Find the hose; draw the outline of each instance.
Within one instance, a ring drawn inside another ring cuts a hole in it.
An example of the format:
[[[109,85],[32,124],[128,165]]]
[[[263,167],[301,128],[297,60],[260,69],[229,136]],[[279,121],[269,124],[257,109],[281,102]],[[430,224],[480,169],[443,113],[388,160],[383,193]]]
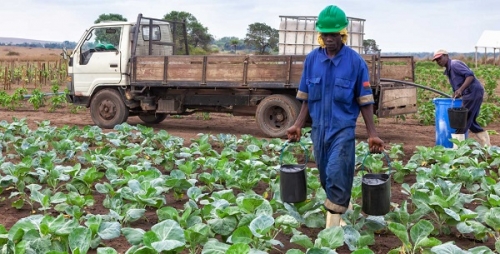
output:
[[[448,98],[452,98],[453,97],[441,91],[428,87],[418,84],[411,82],[398,80],[382,78],[379,80],[382,82],[394,82],[401,83],[407,85],[416,87],[431,91],[446,97]]]
[[[60,92],[56,93],[45,93],[43,94],[44,98],[46,96],[53,96],[65,94],[64,92]],[[24,100],[25,99],[28,99],[32,97],[34,95],[28,94],[27,95],[23,95]]]

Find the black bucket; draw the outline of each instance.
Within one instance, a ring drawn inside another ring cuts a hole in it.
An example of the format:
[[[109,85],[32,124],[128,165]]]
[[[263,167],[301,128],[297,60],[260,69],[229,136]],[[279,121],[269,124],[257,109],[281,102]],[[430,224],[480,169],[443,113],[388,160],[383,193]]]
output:
[[[468,109],[463,107],[454,107],[448,109],[448,115],[450,127],[454,129],[462,129],[466,128],[467,122]]]
[[[301,143],[301,145],[305,152],[305,164],[282,164],[282,158],[284,150],[287,146],[288,142],[285,143],[281,151],[280,160],[280,192],[282,201],[288,203],[299,203],[305,201],[307,196],[306,167],[308,157],[307,150]]]
[[[280,166],[280,188],[281,198],[283,202],[292,203],[298,203],[302,202],[306,200],[307,192],[306,173],[305,168],[305,164],[286,164]]]
[[[391,177],[390,172],[391,172],[389,160],[386,154],[385,156],[388,161],[389,173],[367,173],[362,176],[362,211],[368,215],[377,216],[381,216],[386,214],[390,211],[391,191]],[[364,169],[364,161],[363,159],[362,169]]]

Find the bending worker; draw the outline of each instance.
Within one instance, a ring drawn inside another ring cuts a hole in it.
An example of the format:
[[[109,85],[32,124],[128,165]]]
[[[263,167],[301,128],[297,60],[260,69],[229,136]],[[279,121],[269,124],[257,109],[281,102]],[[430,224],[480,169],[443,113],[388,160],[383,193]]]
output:
[[[319,33],[318,41],[321,47],[310,52],[305,59],[299,90],[296,97],[302,101],[301,111],[294,125],[287,130],[288,140],[297,142],[301,136],[301,130],[309,114],[312,120],[312,129],[311,136],[313,143],[315,160],[320,173],[320,180],[327,196],[324,205],[327,211],[327,227],[341,224],[341,214],[345,213],[349,205],[355,169],[355,129],[358,116],[361,111],[369,136],[368,143],[371,152],[379,152],[383,150],[384,142],[378,137],[373,120],[373,108],[374,100],[370,86],[368,69],[365,61],[358,53],[346,46],[348,20],[343,10],[332,4],[321,11],[317,20],[316,29]]]
[[[440,66],[445,68],[444,75],[447,76],[454,92],[453,98],[462,98],[462,107],[468,108],[467,123],[465,129],[457,129],[455,135],[452,136],[460,140],[465,140],[465,131],[469,130],[477,136],[479,144],[483,147],[486,146],[490,146],[490,138],[488,132],[483,129],[477,122],[477,118],[479,114],[484,95],[484,87],[476,77],[470,68],[462,61],[449,58],[447,51],[442,49],[435,52],[433,59]]]

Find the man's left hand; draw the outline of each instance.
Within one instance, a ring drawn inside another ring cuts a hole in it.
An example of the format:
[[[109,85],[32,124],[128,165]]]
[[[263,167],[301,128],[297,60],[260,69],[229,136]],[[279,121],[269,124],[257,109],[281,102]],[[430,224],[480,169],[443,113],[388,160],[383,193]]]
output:
[[[384,149],[384,141],[382,140],[378,137],[371,137],[368,139],[368,143],[369,147],[371,153],[381,153]]]
[[[460,89],[454,92],[454,98],[458,98],[462,97],[462,92]]]

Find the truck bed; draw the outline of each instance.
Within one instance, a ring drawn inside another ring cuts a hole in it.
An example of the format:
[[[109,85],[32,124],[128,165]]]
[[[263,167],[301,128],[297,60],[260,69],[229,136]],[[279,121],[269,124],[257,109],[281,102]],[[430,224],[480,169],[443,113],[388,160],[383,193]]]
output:
[[[305,55],[259,56],[248,55],[242,56],[222,56],[218,55],[200,56],[179,56],[136,56],[132,61],[131,85],[140,86],[194,87],[207,87],[215,88],[219,87],[242,88],[267,88],[271,89],[282,88],[298,88],[302,73]],[[376,55],[362,55],[368,65],[372,86],[378,86],[379,72],[376,62]]]

